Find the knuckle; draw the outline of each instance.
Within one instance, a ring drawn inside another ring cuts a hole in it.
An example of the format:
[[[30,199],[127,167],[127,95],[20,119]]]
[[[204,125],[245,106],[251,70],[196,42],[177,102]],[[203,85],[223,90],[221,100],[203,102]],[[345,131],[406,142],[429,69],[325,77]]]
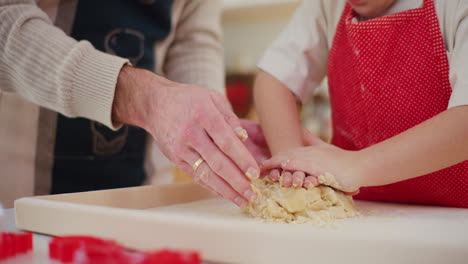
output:
[[[234,147],[234,142],[232,140],[225,138],[221,140],[220,141],[219,146],[221,150],[225,153],[231,153],[233,151]]]
[[[200,185],[203,185],[203,181],[198,177],[194,177],[194,182]]]
[[[199,181],[196,183],[202,183],[209,186],[210,172],[210,171],[203,163],[198,169],[196,175],[196,181]]]
[[[191,143],[192,144],[196,141],[195,130],[193,126],[187,126],[183,129],[181,138],[183,143],[187,144]]]
[[[199,123],[203,122],[204,118],[203,111],[198,108],[196,109],[194,109],[192,115],[193,113],[193,117],[192,117],[195,122]]]
[[[173,160],[174,165],[179,168],[183,171],[187,173],[191,172],[191,170],[188,170],[192,168],[188,166],[182,159],[178,158]]]
[[[219,124],[225,120],[223,120],[213,115],[214,112],[210,110],[209,114],[206,115],[202,121],[200,121],[205,127],[208,131],[212,131],[212,133],[221,135],[224,133],[223,128],[223,127]],[[216,111],[218,110],[213,110]]]
[[[201,181],[207,184],[208,184],[209,177],[209,173],[205,170],[202,170],[199,175],[200,176],[198,176]]]
[[[187,124],[181,127],[179,131],[179,138],[184,141],[186,141],[188,136],[192,134],[192,126]]]
[[[207,113],[210,113],[206,111],[205,112],[205,107],[202,105],[197,104],[193,106],[192,110],[193,120],[194,120],[198,123],[202,122],[206,119]]]
[[[174,162],[180,161],[179,160],[179,158],[177,154],[178,153],[176,149],[175,150],[175,146],[174,148],[168,149],[164,151],[163,152],[166,157],[168,157],[168,159]]]
[[[185,150],[185,146],[184,146],[181,144],[176,144],[174,147],[174,152],[173,154],[174,158],[173,160],[181,154],[179,153],[183,153]]]
[[[249,190],[250,190],[250,181],[241,173],[236,173],[234,174],[230,174],[229,178],[226,178],[226,180],[232,187],[235,190],[239,193],[242,194]]]
[[[300,178],[303,177],[304,177],[304,173],[301,171],[297,171],[295,172],[294,172],[293,176],[296,177]]]
[[[200,178],[200,174],[195,173],[194,178],[193,176],[194,181],[198,184],[202,184],[203,182],[203,180],[201,176]]]
[[[235,188],[239,193],[244,194],[248,191],[252,189],[251,188],[250,182],[244,181],[242,181],[237,183],[237,187],[236,185]]]
[[[296,166],[295,167],[295,163],[294,161],[286,160],[281,163],[281,165],[282,169],[287,170],[295,170]]]
[[[220,160],[217,160],[213,162],[211,166],[212,170],[218,173],[218,174],[225,170],[226,166],[225,167],[225,163]]]
[[[225,119],[228,124],[233,124],[237,127],[241,127],[239,119],[233,114],[230,114],[226,116]]]
[[[234,192],[228,191],[230,192],[226,192],[220,193],[221,196],[226,199],[231,200],[233,201],[238,195]]]

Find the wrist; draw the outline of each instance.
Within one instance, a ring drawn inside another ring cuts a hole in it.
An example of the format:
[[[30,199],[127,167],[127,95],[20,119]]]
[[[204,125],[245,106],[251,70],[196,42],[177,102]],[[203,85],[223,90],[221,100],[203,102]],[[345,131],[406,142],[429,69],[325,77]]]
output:
[[[379,168],[378,160],[375,159],[377,158],[370,153],[369,149],[364,149],[356,151],[357,159],[357,170],[356,175],[357,173],[358,180],[360,187],[366,187],[382,185],[383,184],[379,181],[384,178],[383,172]]]
[[[297,148],[304,147],[300,139],[295,140],[291,140],[292,138],[293,137],[289,137],[290,141],[285,141],[279,140],[278,139],[277,144],[271,144],[270,151],[272,155],[273,156],[279,153],[280,153],[293,149]]]
[[[127,65],[121,68],[118,78],[114,98],[112,113],[112,118],[114,125],[124,124],[136,126],[140,127],[148,131],[150,129],[149,124],[150,117],[149,116],[156,103],[154,99],[164,97],[159,95],[158,95],[169,82],[169,81],[149,71]]]
[[[374,186],[374,179],[373,175],[376,176],[374,166],[375,166],[372,162],[369,156],[369,153],[364,149],[362,150],[355,151],[356,159],[355,173],[359,187],[365,187]]]
[[[138,120],[140,119],[137,114],[139,112],[134,103],[133,94],[131,91],[132,90],[142,89],[138,87],[137,76],[140,74],[138,69],[128,65],[126,65],[121,68],[118,78],[115,90],[113,105],[112,110],[112,120],[115,125],[127,124],[132,125],[138,125]]]

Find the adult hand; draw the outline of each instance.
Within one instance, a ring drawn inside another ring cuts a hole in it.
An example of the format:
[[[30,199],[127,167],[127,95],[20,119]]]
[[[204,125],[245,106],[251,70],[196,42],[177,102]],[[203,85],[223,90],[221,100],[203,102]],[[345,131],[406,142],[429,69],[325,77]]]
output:
[[[242,127],[247,131],[248,137],[244,142],[244,144],[255,159],[259,165],[264,161],[270,158],[271,156],[266,140],[264,136],[261,127],[257,123],[247,120],[240,120]]]
[[[364,183],[364,167],[361,162],[362,158],[358,152],[344,150],[330,144],[325,143],[310,133],[305,138],[306,143],[311,146],[292,149],[278,154],[269,160],[265,161],[262,165],[262,170],[283,169],[281,170],[297,172],[298,171],[303,172],[311,177],[308,181],[315,185],[318,183],[318,177],[327,174],[332,174],[335,178],[338,184],[339,189],[348,193],[355,194]]]
[[[247,131],[243,129],[240,121],[231,110],[227,99],[220,93],[193,85],[175,83],[147,71],[125,66],[121,71],[116,90],[113,111],[113,120],[142,127],[152,135],[164,154],[173,162],[192,177],[198,183],[241,206],[245,206],[250,201],[257,197],[251,188],[249,178],[259,178],[259,168],[257,162],[242,141],[247,139]],[[194,166],[200,158],[204,160],[199,166]],[[249,124],[248,129],[253,130]]]

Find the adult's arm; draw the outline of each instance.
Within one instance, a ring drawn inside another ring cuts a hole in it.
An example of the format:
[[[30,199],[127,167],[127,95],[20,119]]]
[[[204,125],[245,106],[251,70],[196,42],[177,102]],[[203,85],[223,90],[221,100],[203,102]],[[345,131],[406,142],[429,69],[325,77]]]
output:
[[[192,0],[185,3],[179,20],[175,26],[175,37],[168,49],[164,66],[164,71],[166,75],[170,80],[182,83],[188,83],[225,93],[223,48],[222,45],[221,12],[222,4],[220,0]]]
[[[48,16],[37,6],[33,0],[2,0],[0,6],[0,91],[17,94],[36,104],[64,114],[70,117],[83,117],[98,121],[112,128],[111,113],[116,83],[120,70],[127,60],[98,51],[88,41],[77,41],[67,35],[61,30],[53,25]]]
[[[110,127],[122,123],[139,126],[151,133],[165,154],[174,162],[189,171],[193,163],[200,157],[204,158],[216,174],[209,173],[211,170],[198,171],[196,178],[197,182],[209,187],[221,195],[242,206],[255,197],[250,187],[250,183],[244,175],[254,176],[259,174],[258,165],[235,133],[240,127],[240,123],[229,108],[227,103],[222,95],[198,86],[176,83],[149,72],[128,66],[122,67],[127,61],[95,50],[91,44],[85,41],[77,42],[52,25],[47,15],[38,8],[33,1],[1,1],[0,9],[0,91],[16,93],[35,103],[72,117],[79,116],[98,121]]]

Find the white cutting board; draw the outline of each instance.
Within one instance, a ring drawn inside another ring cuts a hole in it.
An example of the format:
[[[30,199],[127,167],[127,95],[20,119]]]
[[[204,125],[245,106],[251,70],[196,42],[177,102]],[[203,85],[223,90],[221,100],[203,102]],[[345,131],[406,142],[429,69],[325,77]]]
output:
[[[167,247],[194,249],[201,251],[206,260],[234,263],[432,263],[468,263],[468,209],[462,209],[400,205],[357,201],[356,204],[362,215],[355,219],[340,220],[327,227],[318,227],[311,224],[274,224],[252,219],[242,214],[236,206],[229,202],[212,196],[195,185],[185,184],[157,187],[145,187],[57,196],[21,199],[16,202],[17,224],[19,228],[32,231],[54,235],[86,234],[115,239],[131,248],[148,249]]]

